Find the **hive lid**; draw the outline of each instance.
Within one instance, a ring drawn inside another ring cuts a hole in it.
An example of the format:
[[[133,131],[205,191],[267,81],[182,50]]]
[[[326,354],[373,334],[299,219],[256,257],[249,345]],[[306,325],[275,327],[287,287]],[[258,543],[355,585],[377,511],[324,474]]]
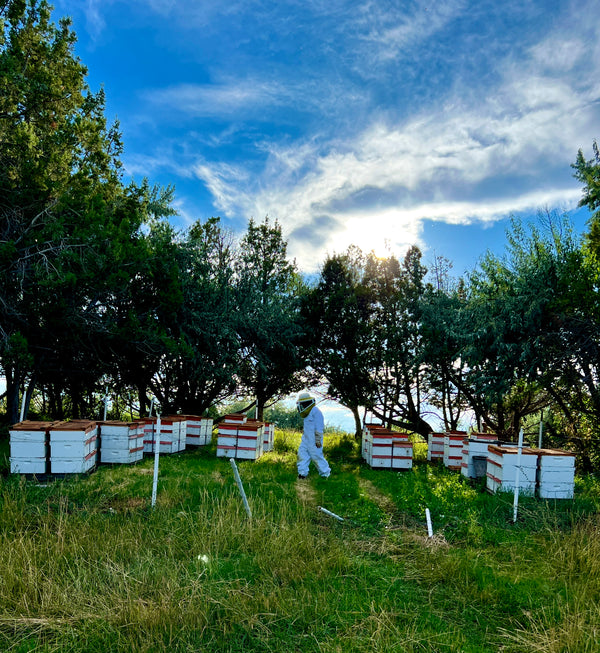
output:
[[[53,426],[57,422],[49,421],[43,421],[25,420],[11,426],[10,429],[18,431],[21,430],[26,431],[24,430],[31,431],[36,430],[43,431]]]
[[[541,455],[548,456],[565,456],[576,457],[576,453],[569,451],[557,449],[539,449],[535,450]]]
[[[69,431],[82,430],[86,430],[94,428],[96,425],[96,421],[86,420],[70,420],[68,421],[61,421],[52,423],[51,430]]]
[[[488,451],[494,453],[501,455],[506,454],[517,454],[519,450],[517,446],[499,446],[491,444],[488,447]],[[540,450],[535,450],[527,447],[523,447],[521,451],[523,455],[539,455]]]

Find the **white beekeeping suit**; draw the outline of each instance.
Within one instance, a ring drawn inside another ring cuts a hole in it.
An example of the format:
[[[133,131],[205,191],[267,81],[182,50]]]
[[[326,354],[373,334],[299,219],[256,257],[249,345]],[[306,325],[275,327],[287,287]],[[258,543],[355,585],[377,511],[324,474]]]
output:
[[[297,469],[299,478],[306,478],[308,474],[311,460],[314,462],[321,477],[328,478],[331,472],[330,467],[323,454],[323,442],[324,420],[322,412],[315,404],[315,400],[309,393],[301,393],[297,400],[297,408],[304,421],[302,439],[298,451]]]

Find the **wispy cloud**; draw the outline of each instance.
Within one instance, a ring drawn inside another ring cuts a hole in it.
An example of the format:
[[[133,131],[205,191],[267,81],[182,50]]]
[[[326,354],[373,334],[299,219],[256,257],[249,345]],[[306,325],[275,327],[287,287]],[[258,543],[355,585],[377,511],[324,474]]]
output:
[[[240,208],[249,206],[251,202],[250,198],[245,195],[243,189],[249,184],[250,176],[244,168],[227,164],[213,165],[208,165],[204,163],[197,163],[194,167],[194,172],[198,179],[202,180],[214,198],[214,205],[227,215],[235,215]],[[253,214],[247,214],[249,218]]]
[[[276,85],[269,82],[246,80],[228,83],[206,84],[184,84],[146,92],[145,99],[159,106],[195,117],[229,117],[242,111],[255,111],[262,106],[271,106],[275,103],[279,103],[280,92]]]
[[[449,22],[459,16],[468,4],[465,0],[454,0],[440,3],[425,2],[392,9],[386,5],[381,5],[375,2],[370,3],[362,18],[363,33],[358,35],[367,45],[368,51],[375,58],[383,61],[395,59],[401,53],[414,51],[422,43],[447,26]]]
[[[320,79],[316,76],[303,78],[300,82],[266,75],[241,78],[220,76],[216,81],[202,84],[187,83],[155,89],[148,89],[142,93],[142,98],[155,112],[158,108],[165,114],[189,119],[206,118],[252,122],[274,121],[280,123],[289,123],[291,119],[287,112],[315,120],[327,116],[334,124],[337,120],[344,122],[344,114],[350,106],[360,113],[364,112],[367,98],[350,87],[346,87],[338,80]]]
[[[138,115],[128,116],[131,123],[172,129],[170,146],[161,141],[144,153],[126,156],[127,171],[137,174],[163,171],[184,179],[197,178],[210,194],[217,211],[233,220],[269,215],[280,220],[290,239],[290,250],[304,267],[315,267],[326,252],[339,251],[351,243],[380,251],[385,242],[400,250],[415,242],[421,245],[425,219],[457,224],[484,223],[547,205],[574,205],[580,195],[569,167],[579,147],[589,146],[593,137],[600,137],[600,29],[594,17],[598,0],[547,9],[542,1],[497,3],[454,0],[438,4],[420,0],[403,3],[344,0],[296,0],[210,3],[187,0],[130,0],[142,10],[168,17],[173,34],[195,35],[187,44],[186,59],[198,64],[199,75],[176,75],[185,82],[143,91]],[[108,10],[124,0],[85,0],[89,30],[105,30]]]
[[[88,32],[95,38],[105,29],[106,23],[102,14],[100,4],[95,0],[86,0],[85,7],[86,24]]]
[[[239,167],[229,173],[219,167],[218,185],[211,176],[211,163],[204,163],[202,177],[215,185],[215,201],[226,211],[258,216],[269,214],[278,217],[291,236],[291,250],[309,266],[315,265],[327,250],[339,250],[352,242],[378,250],[386,239],[399,248],[418,241],[424,219],[461,223],[494,220],[514,212],[530,211],[545,205],[574,205],[580,195],[570,176],[569,164],[594,121],[599,128],[597,108],[600,97],[595,81],[594,64],[587,62],[589,75],[559,76],[558,71],[576,66],[585,46],[571,37],[565,45],[553,35],[556,56],[553,63],[543,56],[547,41],[533,48],[528,61],[505,61],[501,67],[502,83],[484,98],[456,96],[444,105],[400,122],[375,120],[353,138],[319,144],[312,142],[268,147],[268,156],[261,178],[241,179]],[[490,179],[507,179],[502,196],[487,187]]]

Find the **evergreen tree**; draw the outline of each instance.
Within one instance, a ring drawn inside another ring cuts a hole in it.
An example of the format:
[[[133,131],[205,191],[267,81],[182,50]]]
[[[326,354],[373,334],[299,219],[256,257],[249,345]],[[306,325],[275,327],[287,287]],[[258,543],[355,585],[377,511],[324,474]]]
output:
[[[378,350],[376,344],[376,325],[373,320],[374,308],[374,299],[372,291],[365,282],[365,257],[357,247],[351,247],[345,254],[329,256],[323,265],[317,284],[304,297],[302,311],[306,322],[309,363],[318,378],[326,380],[328,387],[328,395],[337,400],[352,411],[355,422],[355,437],[360,438],[362,427],[359,407],[372,405],[374,389],[372,374],[378,360]]]
[[[20,388],[28,381],[30,393],[36,380],[51,385],[62,379],[63,388],[54,390],[57,397],[65,387],[71,391],[75,415],[83,409],[82,395],[102,372],[108,358],[106,346],[109,339],[107,320],[112,302],[142,259],[140,225],[151,215],[169,214],[170,193],[150,189],[147,184],[122,186],[120,165],[121,141],[117,123],[108,127],[104,114],[104,92],[91,93],[85,79],[87,70],[74,54],[75,35],[67,18],[55,25],[51,20],[51,9],[46,0],[10,0],[0,10],[0,364],[6,376],[9,420],[17,420]]]
[[[237,331],[239,339],[240,365],[238,373],[239,389],[242,393],[256,398],[258,420],[262,419],[265,403],[274,397],[282,396],[301,387],[299,375],[305,365],[299,346],[302,335],[299,310],[299,298],[301,291],[301,283],[294,264],[287,259],[287,245],[278,222],[271,223],[266,217],[262,223],[256,224],[250,219],[247,231],[240,243],[236,267],[236,299]]]

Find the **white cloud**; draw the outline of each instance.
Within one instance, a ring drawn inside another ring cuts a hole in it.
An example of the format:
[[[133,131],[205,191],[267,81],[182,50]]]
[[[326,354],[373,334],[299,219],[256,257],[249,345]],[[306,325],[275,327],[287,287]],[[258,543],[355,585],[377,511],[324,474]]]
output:
[[[178,156],[171,150],[156,151],[153,155],[135,154],[123,156],[124,169],[126,174],[136,178],[150,177],[158,172],[166,171],[181,178],[192,178],[193,172],[186,166],[178,163]]]
[[[460,224],[498,220],[513,212],[533,210],[544,205],[575,204],[580,195],[568,169],[579,147],[586,147],[600,133],[598,27],[585,25],[594,2],[561,21],[552,32],[541,34],[537,44],[529,40],[492,62],[494,86],[484,86],[481,79],[469,77],[461,82],[443,75],[431,91],[432,101],[415,113],[409,113],[415,104],[410,96],[390,102],[393,74],[402,74],[394,59],[408,53],[416,59],[422,48],[435,48],[434,38],[458,18],[466,21],[476,9],[462,0],[439,4],[415,3],[410,11],[374,1],[360,4],[314,0],[305,4],[251,2],[253,9],[265,12],[273,22],[266,25],[266,34],[275,34],[287,10],[307,11],[305,24],[318,30],[318,41],[307,43],[328,54],[340,36],[340,54],[334,52],[330,59],[346,69],[332,79],[328,70],[291,65],[287,68],[257,55],[250,72],[232,71],[222,62],[210,72],[211,84],[186,83],[146,92],[147,109],[159,121],[197,120],[196,133],[176,150],[159,152],[150,158],[127,157],[127,172],[169,170],[182,177],[197,176],[211,193],[215,207],[227,217],[261,218],[268,214],[278,219],[291,237],[290,250],[302,266],[311,268],[321,262],[325,253],[344,250],[351,243],[380,251],[385,241],[401,251],[413,242],[422,246],[423,221],[428,219]],[[152,0],[150,9],[178,19],[184,15],[196,26],[215,14],[233,16],[242,6],[237,2],[226,5]],[[200,143],[197,133],[214,148],[230,135],[246,139],[234,163],[210,162],[205,151],[194,156],[190,142]],[[273,119],[288,120],[291,110],[312,115],[312,131],[293,123],[283,136],[267,136],[255,126]],[[89,22],[103,28],[99,2],[87,0]],[[360,96],[350,72],[370,79]],[[487,52],[457,53],[455,57],[487,57]],[[382,108],[371,98],[383,95]],[[283,76],[293,68],[294,77]],[[256,149],[248,156],[250,142]]]
[[[211,165],[203,163],[197,163],[194,167],[194,174],[202,181],[213,196],[215,205],[226,214],[234,214],[243,206],[248,206],[250,202],[241,189],[248,185],[249,175],[246,170],[229,164]],[[254,214],[245,214],[249,217]]]
[[[594,104],[599,98],[591,63],[588,78],[545,76],[538,50],[529,62],[505,62],[503,83],[486,97],[456,97],[453,104],[423,113],[401,123],[375,121],[351,139],[318,146],[315,140],[292,146],[269,145],[267,162],[259,180],[241,177],[239,168],[230,171],[204,163],[201,174],[215,194],[215,202],[226,211],[258,216],[269,214],[278,218],[290,233],[322,233],[317,248],[314,241],[290,243],[290,251],[302,264],[313,268],[327,251],[344,249],[349,243],[380,250],[386,238],[399,248],[418,241],[424,218],[457,223],[493,220],[517,211],[532,210],[544,205],[575,204],[581,193],[570,182],[569,164],[593,123],[600,128]],[[501,198],[477,189],[492,179],[513,177],[527,183],[505,190]],[[546,178],[562,169],[562,182]],[[371,200],[368,206],[361,205],[365,192]],[[318,228],[319,219],[328,230]]]
[[[412,51],[417,48],[419,44],[425,41],[442,29],[452,20],[459,16],[467,4],[464,0],[439,3],[430,2],[418,4],[411,13],[405,6],[394,11],[389,6],[376,3],[370,3],[364,17],[365,33],[363,38],[367,45],[365,52],[370,59],[374,58],[383,61],[395,59],[403,51]]]
[[[145,99],[157,105],[161,105],[176,111],[197,117],[204,116],[224,118],[243,111],[254,111],[261,107],[270,106],[278,101],[280,94],[279,89],[271,83],[245,79],[246,80],[204,85],[192,84],[183,84],[158,90],[149,91],[145,92]]]
[[[544,70],[557,73],[567,73],[586,56],[586,49],[584,44],[580,39],[572,38],[557,42],[555,38],[551,38],[540,42],[534,46],[531,50],[532,59]]]
[[[105,21],[101,13],[99,3],[95,0],[87,0],[85,7],[86,25],[88,31],[93,38],[97,38],[100,33],[105,29],[106,25]]]
[[[292,146],[267,146],[268,157],[260,180],[239,190],[239,180],[220,175],[217,201],[229,209],[249,215],[275,215],[289,232],[308,234],[312,228],[320,236],[318,248],[313,240],[290,242],[290,252],[310,268],[323,259],[324,251],[338,251],[353,242],[366,248],[380,249],[386,238],[399,248],[419,240],[424,218],[457,223],[497,220],[514,212],[533,211],[541,206],[575,205],[581,194],[575,186],[569,168],[578,148],[591,141],[590,134],[600,129],[597,107],[600,99],[597,62],[583,56],[588,47],[576,34],[550,33],[529,50],[529,59],[512,60],[510,53],[504,62],[498,62],[499,85],[494,89],[472,88],[462,96],[459,91],[445,106],[424,111],[403,122],[376,120],[356,133],[354,138],[317,145],[317,141],[304,141]],[[406,30],[382,35],[381,42],[412,38]],[[492,193],[484,188],[504,178],[509,187]],[[205,178],[212,166],[205,164]],[[362,204],[366,193],[370,204]],[[585,69],[577,68],[585,59]],[[519,182],[510,187],[511,178]]]

